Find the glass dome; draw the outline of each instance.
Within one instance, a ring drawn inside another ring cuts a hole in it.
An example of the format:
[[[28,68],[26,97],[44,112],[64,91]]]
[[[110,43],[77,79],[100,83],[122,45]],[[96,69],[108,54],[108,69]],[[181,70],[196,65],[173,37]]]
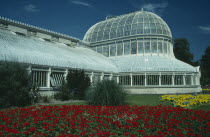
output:
[[[139,11],[115,17],[110,18],[100,22],[94,25],[89,29],[85,35],[83,40],[87,42],[93,43],[97,42],[110,40],[115,39],[132,36],[140,35],[147,36],[145,35],[154,36],[164,36],[170,38],[172,38],[171,32],[168,26],[165,21],[155,14],[150,12],[145,11],[141,10],[143,11]]]

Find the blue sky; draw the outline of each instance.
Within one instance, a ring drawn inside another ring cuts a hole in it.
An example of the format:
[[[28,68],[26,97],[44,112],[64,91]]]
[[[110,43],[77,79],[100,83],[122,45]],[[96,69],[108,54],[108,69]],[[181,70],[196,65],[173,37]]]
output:
[[[147,11],[150,11],[155,13],[163,18],[169,26],[172,32],[173,38],[187,38],[190,43],[190,50],[194,55],[194,59],[196,60],[200,59],[205,50],[207,46],[210,46],[210,0],[143,0],[1,0],[0,9],[0,16],[6,17],[12,19],[36,26],[51,30],[69,35],[77,38],[82,39],[86,31],[93,25],[98,22],[104,20],[108,16],[115,16],[120,15],[139,10],[142,8]]]

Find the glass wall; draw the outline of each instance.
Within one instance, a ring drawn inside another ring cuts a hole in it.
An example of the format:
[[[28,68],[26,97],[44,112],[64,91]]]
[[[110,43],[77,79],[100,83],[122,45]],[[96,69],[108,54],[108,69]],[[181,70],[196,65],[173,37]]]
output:
[[[174,84],[177,85],[183,85],[184,84],[183,81],[183,75],[175,75]]]
[[[46,87],[47,85],[47,73],[49,72],[45,71],[36,71],[32,70],[32,84],[38,87]]]
[[[134,83],[131,83],[135,86],[136,85],[145,85],[145,75],[143,74],[141,75],[133,75],[132,78],[132,82]]]
[[[130,55],[141,54],[139,55],[147,54],[172,55],[173,53],[173,48],[172,43],[168,41],[165,39],[158,39],[156,38],[148,39],[138,38],[140,39],[135,39],[122,41],[118,41],[115,43],[110,43],[96,46],[91,48],[91,49],[95,51],[96,50],[97,52],[106,56],[110,56],[111,57],[115,56]]]
[[[198,75],[187,74],[186,77],[184,73],[182,74],[177,74],[173,75],[172,73],[154,74],[156,73],[143,73],[141,74],[136,74],[123,76],[119,76],[119,84],[122,85],[129,86],[127,85],[134,86],[170,86],[183,86],[196,85],[197,83],[196,84],[197,77]]]
[[[119,76],[119,84],[122,85],[131,85],[131,80],[130,76]]]
[[[64,73],[58,72],[52,72],[51,75],[50,83],[52,87],[57,87],[61,86],[64,79]]]
[[[130,55],[131,52],[130,41],[124,41],[124,55]]]
[[[123,55],[123,43],[122,42],[118,42],[117,44],[116,42],[117,50],[117,56],[119,56]]]
[[[172,85],[172,77],[174,76],[170,75],[161,75],[161,85]]]
[[[191,75],[186,75],[185,78],[186,83],[185,81],[186,85],[192,85],[192,79],[191,81],[192,77]]]
[[[117,44],[114,43],[110,44],[110,56],[113,57],[111,56],[116,56],[116,45]]]
[[[149,74],[151,75],[146,75],[147,81],[147,85],[159,85],[159,75],[155,75]]]
[[[103,55],[108,57],[109,55],[109,46],[103,46],[102,51],[103,49]]]
[[[132,40],[131,43],[131,54],[137,54],[137,41],[136,40]]]

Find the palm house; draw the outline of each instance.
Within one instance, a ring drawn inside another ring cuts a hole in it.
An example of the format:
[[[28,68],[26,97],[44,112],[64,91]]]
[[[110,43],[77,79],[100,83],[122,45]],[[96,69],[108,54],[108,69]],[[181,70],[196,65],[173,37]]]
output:
[[[106,20],[97,23],[88,30],[82,40],[69,36],[30,25],[5,18],[0,17],[0,61],[15,62],[19,62],[28,66],[28,71],[32,74],[33,82],[34,84],[39,86],[41,90],[46,93],[52,93],[54,88],[60,86],[62,81],[67,75],[69,69],[83,69],[89,77],[93,86],[99,81],[106,79],[114,80],[125,88],[129,93],[136,94],[159,94],[182,93],[192,93],[201,91],[200,84],[200,71],[199,67],[194,67],[181,61],[176,59],[173,52],[173,41],[170,29],[164,20],[157,15],[153,13],[142,10],[119,16],[107,18]]]

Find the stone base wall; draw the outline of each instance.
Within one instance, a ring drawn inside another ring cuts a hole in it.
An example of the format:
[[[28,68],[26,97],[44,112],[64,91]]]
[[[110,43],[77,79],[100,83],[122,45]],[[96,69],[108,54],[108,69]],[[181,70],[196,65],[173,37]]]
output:
[[[130,94],[178,94],[193,93],[198,93],[202,91],[201,87],[200,86],[198,87],[126,87],[125,90]]]
[[[41,96],[50,96],[48,97],[53,96],[55,96],[53,95],[57,92],[51,91],[40,91]]]
[[[199,86],[195,87],[125,87],[125,89],[128,93],[129,94],[177,94],[194,93],[198,93],[202,91],[201,87]],[[52,91],[46,90],[48,91],[40,91],[40,94],[43,96],[54,96],[55,93],[59,91]]]

